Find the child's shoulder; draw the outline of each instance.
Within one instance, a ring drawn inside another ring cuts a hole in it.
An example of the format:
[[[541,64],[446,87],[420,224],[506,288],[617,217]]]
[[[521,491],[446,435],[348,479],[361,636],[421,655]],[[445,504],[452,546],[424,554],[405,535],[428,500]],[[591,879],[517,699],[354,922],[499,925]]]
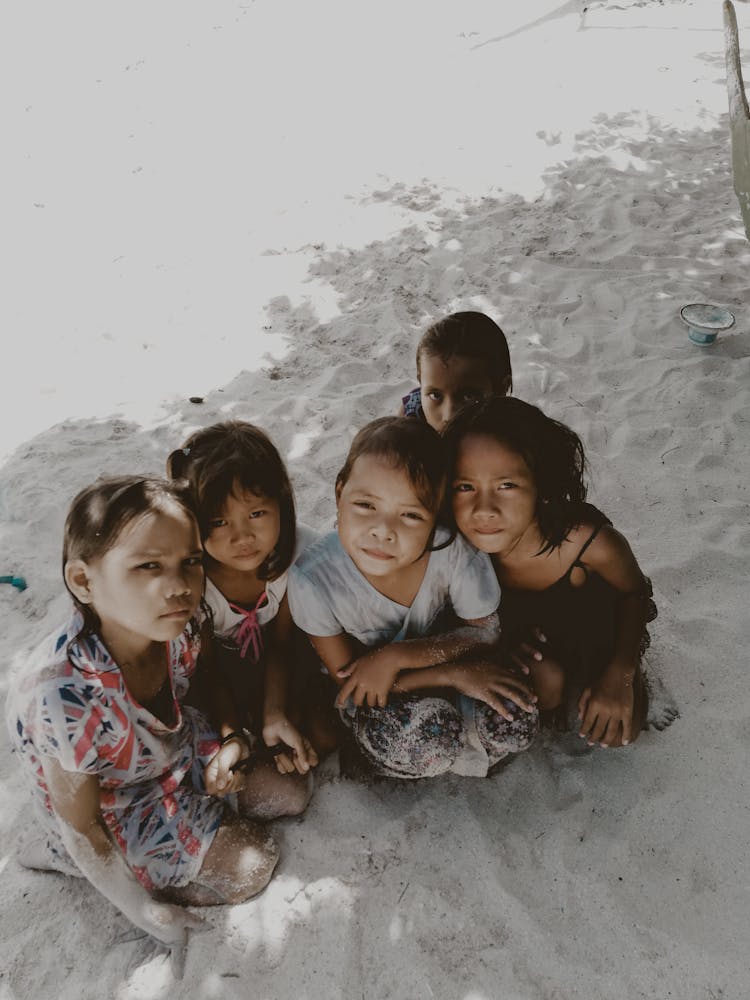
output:
[[[337,531],[331,531],[312,539],[302,550],[289,571],[292,577],[303,575],[308,576],[313,575],[325,565],[343,563],[345,555]]]
[[[321,532],[317,531],[304,522],[298,521],[296,525],[296,536],[294,556],[295,561],[315,542],[321,538]]]

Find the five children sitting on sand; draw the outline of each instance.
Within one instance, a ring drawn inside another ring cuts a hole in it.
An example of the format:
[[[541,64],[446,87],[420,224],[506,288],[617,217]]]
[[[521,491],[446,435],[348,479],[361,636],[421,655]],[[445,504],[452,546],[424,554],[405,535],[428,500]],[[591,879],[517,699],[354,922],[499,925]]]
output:
[[[168,457],[166,480],[128,476],[97,481],[74,499],[65,525],[62,574],[73,603],[72,616],[36,649],[12,686],[7,706],[11,737],[36,805],[39,837],[30,837],[19,858],[24,865],[83,875],[138,926],[179,953],[196,918],[182,906],[240,902],[261,890],[271,877],[279,852],[259,821],[303,812],[310,798],[313,768],[340,740],[353,746],[372,775],[413,779],[453,773],[480,777],[530,745],[540,725],[565,726],[568,706],[578,708],[578,732],[589,744],[617,748],[635,740],[645,721],[647,695],[640,663],[655,612],[650,586],[625,539],[586,498],[584,448],[574,431],[514,397],[508,345],[500,328],[485,314],[462,311],[430,326],[417,348],[418,387],[404,398],[400,416],[376,419],[358,432],[333,486],[338,529],[321,537],[296,519],[292,488],[279,452],[261,429],[238,420],[201,429]]]

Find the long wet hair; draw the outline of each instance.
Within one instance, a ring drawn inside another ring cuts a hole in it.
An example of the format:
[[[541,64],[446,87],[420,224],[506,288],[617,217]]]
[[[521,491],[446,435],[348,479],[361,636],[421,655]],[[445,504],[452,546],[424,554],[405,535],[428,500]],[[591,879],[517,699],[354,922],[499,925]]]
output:
[[[495,393],[504,394],[512,392],[512,370],[509,350],[506,338],[501,328],[486,314],[475,311],[463,311],[451,314],[432,324],[420,339],[416,353],[416,365],[417,375],[421,382],[421,356],[426,355],[436,357],[446,364],[454,357],[477,359],[484,363]]]
[[[368,455],[380,458],[406,474],[420,502],[435,518],[436,527],[442,511],[448,471],[443,443],[439,434],[426,423],[403,417],[382,417],[372,421],[360,430],[353,440],[345,462],[336,478],[336,496],[346,484],[355,462],[360,457]],[[453,530],[448,541],[436,548],[442,548],[449,544],[457,532]],[[432,550],[434,527],[426,549]]]
[[[65,566],[74,559],[90,563],[104,555],[115,546],[123,530],[134,521],[150,512],[161,512],[176,505],[193,520],[197,520],[191,493],[186,484],[157,478],[132,476],[101,478],[79,492],[72,502],[65,522],[62,558],[63,578],[74,604],[83,617],[83,626],[78,637],[97,634],[102,626],[94,605],[81,603],[70,589],[65,578]]]
[[[257,569],[259,579],[273,580],[287,570],[293,559],[296,542],[296,515],[292,488],[287,471],[278,451],[265,433],[255,425],[242,421],[226,421],[198,430],[187,439],[182,447],[172,452],[167,461],[167,472],[170,477],[187,480],[193,492],[201,535],[204,542],[210,534],[210,522],[219,516],[228,498],[237,488],[255,495],[262,494],[279,503],[280,523],[279,538],[273,550]]]
[[[454,470],[461,441],[470,434],[493,438],[522,456],[532,473],[538,494],[535,515],[544,543],[540,554],[558,547],[580,521],[587,491],[584,479],[587,467],[583,446],[579,436],[570,428],[544,414],[542,410],[517,398],[496,396],[470,403],[460,409],[443,432],[449,468]],[[445,515],[455,524],[449,502],[445,506]]]

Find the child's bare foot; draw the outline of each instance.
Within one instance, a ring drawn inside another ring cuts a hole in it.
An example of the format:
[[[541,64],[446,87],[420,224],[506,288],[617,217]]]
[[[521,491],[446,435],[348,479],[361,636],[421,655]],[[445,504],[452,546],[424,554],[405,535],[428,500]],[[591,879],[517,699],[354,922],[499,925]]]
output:
[[[649,698],[649,705],[645,720],[646,729],[654,729],[661,731],[667,728],[679,717],[680,713],[673,696],[659,677],[651,673],[643,676]]]

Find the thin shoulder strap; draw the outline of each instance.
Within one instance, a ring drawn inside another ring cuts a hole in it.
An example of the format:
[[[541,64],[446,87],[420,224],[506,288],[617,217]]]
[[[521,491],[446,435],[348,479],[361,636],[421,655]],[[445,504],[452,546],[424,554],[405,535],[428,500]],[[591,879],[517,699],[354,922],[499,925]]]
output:
[[[608,522],[603,522],[596,526],[591,534],[585,542],[575,558],[564,575],[562,579],[568,579],[572,573],[573,569],[577,567],[581,568],[587,575],[587,571],[581,560],[586,551],[595,539],[602,528]]]

